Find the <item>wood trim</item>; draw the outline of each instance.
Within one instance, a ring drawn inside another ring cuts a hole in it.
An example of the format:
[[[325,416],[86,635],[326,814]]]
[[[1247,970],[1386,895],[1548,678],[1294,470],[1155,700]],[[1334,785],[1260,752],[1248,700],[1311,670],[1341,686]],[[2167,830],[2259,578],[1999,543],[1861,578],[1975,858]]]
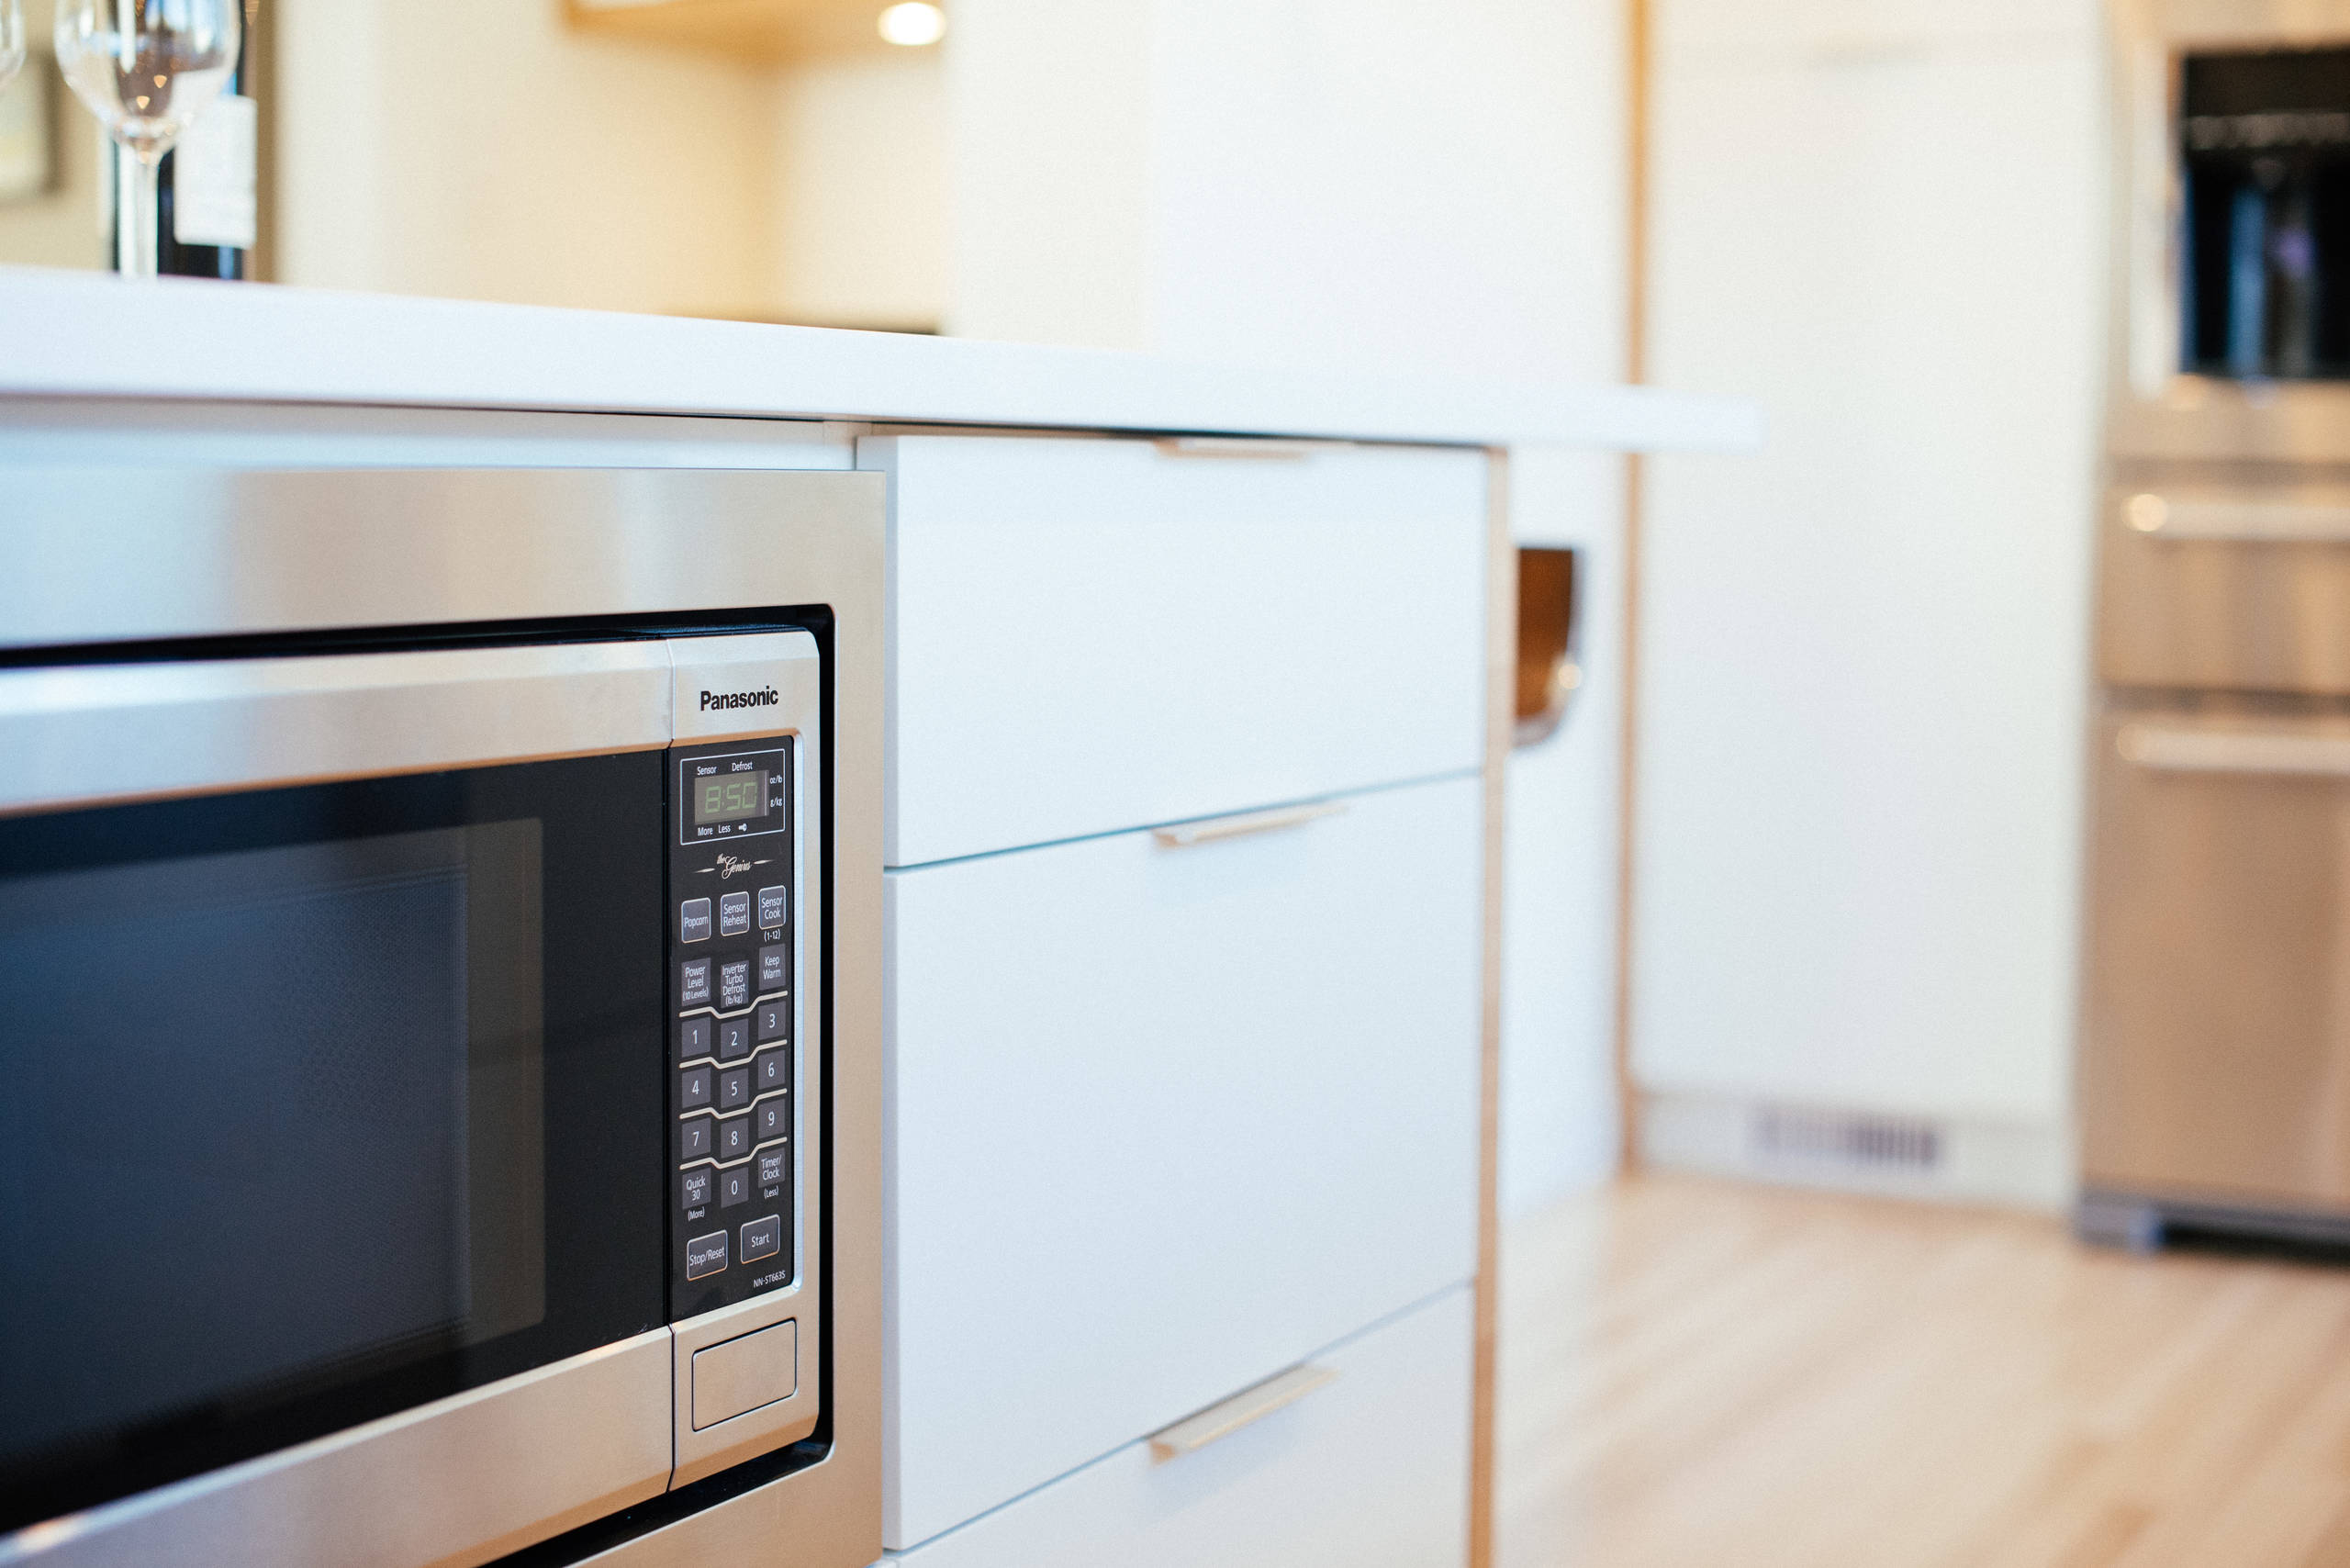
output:
[[[1488,451],[1486,545],[1485,742],[1483,772],[1480,1113],[1469,1543],[1469,1568],[1490,1568],[1494,1561],[1499,1277],[1498,1150],[1506,776],[1515,732],[1516,665],[1516,559],[1508,510],[1508,454],[1505,448]]]
[[[1623,529],[1623,581],[1616,923],[1617,932],[1613,1062],[1618,1117],[1619,1168],[1628,1173],[1640,1166],[1639,1092],[1632,1067],[1632,956],[1636,861],[1634,844],[1637,805],[1641,578],[1646,466],[1640,454],[1627,454]],[[1648,379],[1648,332],[1654,0],[1627,0],[1627,174],[1626,380],[1637,385]]]

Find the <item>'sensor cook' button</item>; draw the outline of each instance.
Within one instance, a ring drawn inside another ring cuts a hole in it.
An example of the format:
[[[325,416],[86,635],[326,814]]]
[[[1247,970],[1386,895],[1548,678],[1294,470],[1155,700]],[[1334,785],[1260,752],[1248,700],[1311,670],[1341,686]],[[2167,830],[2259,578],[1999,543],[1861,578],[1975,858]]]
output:
[[[689,1280],[701,1278],[723,1271],[727,1265],[728,1232],[722,1231],[688,1240],[687,1276]]]
[[[711,935],[711,899],[705,897],[683,902],[680,906],[680,941],[696,942],[709,939]]]

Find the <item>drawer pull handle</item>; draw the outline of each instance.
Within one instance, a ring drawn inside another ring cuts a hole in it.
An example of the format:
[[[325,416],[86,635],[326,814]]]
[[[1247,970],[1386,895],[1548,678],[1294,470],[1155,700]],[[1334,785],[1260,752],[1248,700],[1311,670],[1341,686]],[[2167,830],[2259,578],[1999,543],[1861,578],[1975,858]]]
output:
[[[2127,761],[2154,771],[2201,773],[2350,778],[2350,734],[2308,734],[2230,731],[2202,731],[2133,724],[2123,727],[2116,739],[2117,752]]]
[[[2350,506],[2272,501],[2184,500],[2148,492],[2132,496],[2122,509],[2129,527],[2145,536],[2177,540],[2248,543],[2350,543]]]
[[[1306,1365],[1291,1369],[1151,1435],[1149,1441],[1154,1459],[1161,1462],[1193,1453],[1223,1439],[1337,1381],[1340,1374],[1336,1367]]]
[[[1158,452],[1167,457],[1228,459],[1264,461],[1303,461],[1323,452],[1351,443],[1335,441],[1310,441],[1252,437],[1187,436],[1160,438],[1155,443]]]
[[[1155,842],[1163,848],[1184,848],[1224,840],[1292,828],[1345,812],[1348,809],[1344,802],[1326,801],[1241,813],[1170,825],[1152,830]]]

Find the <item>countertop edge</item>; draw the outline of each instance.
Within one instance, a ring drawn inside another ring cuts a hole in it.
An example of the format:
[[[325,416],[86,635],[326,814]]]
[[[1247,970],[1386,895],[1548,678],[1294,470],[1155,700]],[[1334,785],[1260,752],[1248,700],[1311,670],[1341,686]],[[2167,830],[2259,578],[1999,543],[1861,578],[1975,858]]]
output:
[[[179,279],[133,286],[109,274],[0,266],[0,397],[116,397],[767,418],[1432,442],[1484,446],[1551,445],[1651,452],[1742,452],[1760,444],[1762,416],[1747,400],[1627,386],[1489,381],[1259,369],[1117,352]]]

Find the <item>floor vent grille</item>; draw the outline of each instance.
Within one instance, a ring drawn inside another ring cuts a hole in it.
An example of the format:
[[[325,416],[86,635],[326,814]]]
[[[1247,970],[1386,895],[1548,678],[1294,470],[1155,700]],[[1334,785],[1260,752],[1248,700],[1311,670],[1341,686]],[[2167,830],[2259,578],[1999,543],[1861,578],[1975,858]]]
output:
[[[1776,1163],[1830,1164],[1880,1170],[1930,1171],[1942,1162],[1945,1140],[1940,1125],[1925,1118],[1769,1106],[1756,1109],[1751,1123],[1752,1152],[1759,1160]]]

